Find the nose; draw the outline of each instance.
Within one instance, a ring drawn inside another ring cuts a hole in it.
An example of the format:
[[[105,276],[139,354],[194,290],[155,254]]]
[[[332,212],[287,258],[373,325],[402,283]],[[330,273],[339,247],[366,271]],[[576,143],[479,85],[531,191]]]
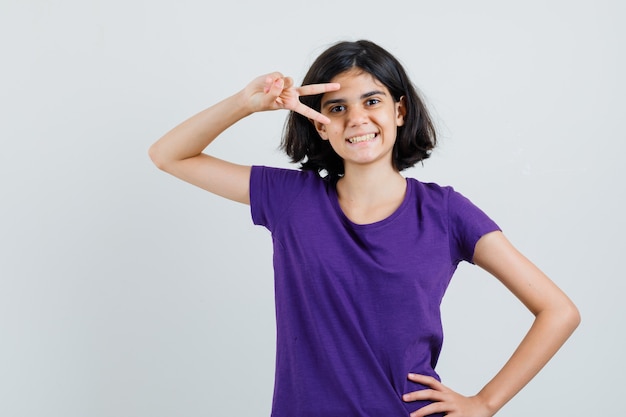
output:
[[[362,124],[367,121],[367,115],[365,109],[359,106],[351,106],[348,110],[347,115],[348,125],[354,126]]]

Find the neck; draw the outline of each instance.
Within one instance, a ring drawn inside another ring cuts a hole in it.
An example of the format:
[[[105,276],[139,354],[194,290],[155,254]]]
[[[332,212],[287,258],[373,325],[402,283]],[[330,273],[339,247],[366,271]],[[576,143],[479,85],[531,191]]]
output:
[[[404,195],[406,183],[405,178],[396,170],[391,166],[387,169],[371,169],[371,167],[365,166],[361,167],[357,166],[346,167],[345,175],[340,179],[337,187],[340,199],[347,200],[364,202],[371,201],[378,201],[382,198],[400,194]]]
[[[344,176],[337,182],[337,190],[339,203],[344,213],[349,219],[358,224],[369,224],[386,218],[390,215],[402,204],[406,191],[406,179],[397,171],[391,168],[387,170],[357,169],[347,169]]]

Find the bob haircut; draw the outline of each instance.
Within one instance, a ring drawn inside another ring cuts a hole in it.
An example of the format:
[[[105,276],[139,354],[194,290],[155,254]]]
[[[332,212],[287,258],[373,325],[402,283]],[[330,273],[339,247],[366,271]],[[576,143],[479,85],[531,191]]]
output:
[[[397,128],[397,136],[393,151],[393,165],[399,172],[429,157],[436,144],[436,132],[426,107],[399,61],[391,54],[373,42],[365,40],[360,40],[353,42],[343,41],[332,46],[321,54],[314,62],[304,78],[302,85],[330,82],[336,76],[355,67],[371,75],[388,88],[395,102],[399,102],[404,97],[406,109],[404,125]],[[331,178],[338,178],[344,174],[343,160],[335,153],[328,140],[322,140],[311,121],[298,113],[292,111],[287,118],[280,148],[285,151],[293,163],[301,162],[300,169],[317,171],[321,176],[325,170]],[[300,97],[301,102],[315,110],[320,111],[322,94]]]

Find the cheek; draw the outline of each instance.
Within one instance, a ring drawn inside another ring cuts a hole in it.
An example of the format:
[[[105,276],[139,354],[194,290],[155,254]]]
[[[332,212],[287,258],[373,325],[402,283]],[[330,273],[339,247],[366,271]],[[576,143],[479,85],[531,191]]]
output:
[[[332,139],[343,138],[343,130],[339,125],[335,123],[331,123],[331,124],[326,126],[327,137],[328,135],[329,139]]]

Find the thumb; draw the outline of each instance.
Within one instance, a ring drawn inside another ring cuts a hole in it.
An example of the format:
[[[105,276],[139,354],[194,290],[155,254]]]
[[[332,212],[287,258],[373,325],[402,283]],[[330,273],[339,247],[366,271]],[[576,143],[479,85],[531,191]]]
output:
[[[284,81],[283,77],[275,77],[269,76],[266,78],[266,82],[264,90],[265,93],[272,96],[277,97],[280,95],[284,87]]]

